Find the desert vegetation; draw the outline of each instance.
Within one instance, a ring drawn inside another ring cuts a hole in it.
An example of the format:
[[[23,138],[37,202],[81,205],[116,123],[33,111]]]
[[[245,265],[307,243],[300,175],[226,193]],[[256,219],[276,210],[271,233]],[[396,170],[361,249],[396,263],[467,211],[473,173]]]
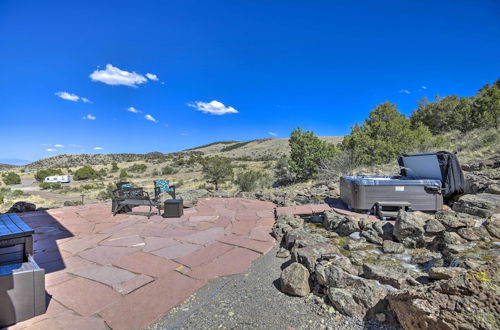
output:
[[[31,201],[42,207],[51,207],[81,202],[83,194],[86,202],[95,202],[109,200],[110,192],[118,181],[127,181],[152,191],[154,179],[166,178],[181,191],[216,189],[227,192],[256,192],[298,190],[322,183],[336,182],[341,175],[356,174],[393,174],[397,172],[396,157],[402,153],[447,150],[458,153],[460,160],[483,159],[500,153],[500,133],[498,125],[500,95],[498,82],[483,87],[472,97],[438,96],[432,101],[422,99],[409,117],[399,111],[396,105],[386,102],[374,107],[363,122],[352,127],[350,133],[344,137],[318,137],[314,132],[297,128],[292,131],[289,138],[246,141],[220,141],[179,152],[168,154],[153,152],[146,154],[132,154],[62,155],[46,158],[22,167],[8,166],[0,168],[2,196],[0,208],[5,209],[18,200]],[[73,181],[69,184],[43,184],[43,179],[49,175],[73,174]]]

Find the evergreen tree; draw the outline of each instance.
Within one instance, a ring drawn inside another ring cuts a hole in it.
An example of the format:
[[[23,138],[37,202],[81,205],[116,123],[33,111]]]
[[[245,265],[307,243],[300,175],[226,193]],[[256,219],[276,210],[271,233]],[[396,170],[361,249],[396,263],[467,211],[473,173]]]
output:
[[[406,116],[400,113],[395,105],[388,102],[384,102],[369,113],[369,118],[365,120],[363,125],[356,124],[352,129],[351,134],[345,137],[342,143],[342,149],[352,152],[356,163],[369,165],[383,163],[392,160],[402,153],[411,151],[428,139],[432,138],[432,134],[427,127],[422,125],[412,128],[410,121]]]
[[[230,159],[223,157],[217,156],[205,158],[202,164],[202,170],[204,174],[204,177],[207,182],[215,185],[215,189],[218,191],[219,185],[233,178],[233,167]]]
[[[324,159],[330,158],[338,152],[337,148],[333,145],[321,140],[315,135],[313,131],[304,131],[299,127],[292,131],[289,141],[290,149],[290,162],[289,160],[290,169],[298,181],[303,181],[315,178],[317,177],[320,162]]]

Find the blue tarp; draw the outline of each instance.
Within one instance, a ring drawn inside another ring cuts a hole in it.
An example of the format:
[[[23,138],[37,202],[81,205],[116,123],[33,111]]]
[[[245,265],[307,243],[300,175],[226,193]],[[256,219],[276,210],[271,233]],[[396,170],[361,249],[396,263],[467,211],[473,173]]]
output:
[[[364,186],[423,186],[436,186],[441,187],[441,181],[433,179],[411,179],[406,177],[400,176],[344,176],[343,178],[348,181],[355,185]]]

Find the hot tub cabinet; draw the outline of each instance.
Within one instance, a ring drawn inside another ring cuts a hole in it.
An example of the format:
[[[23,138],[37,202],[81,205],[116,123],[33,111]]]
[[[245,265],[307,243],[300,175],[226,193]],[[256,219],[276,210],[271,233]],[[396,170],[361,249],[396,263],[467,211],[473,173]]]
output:
[[[370,211],[382,218],[394,217],[399,209],[426,211],[436,211],[443,208],[443,199],[450,199],[464,192],[465,182],[458,160],[454,154],[443,151],[432,153],[404,155],[399,156],[400,176],[345,176],[340,179],[340,193],[342,201],[352,210],[365,212]]]
[[[379,203],[387,206],[391,203],[395,206],[399,205],[413,210],[428,211],[436,211],[441,209],[443,205],[443,197],[441,193],[441,183],[439,180],[427,179],[414,180],[398,176],[346,176],[341,178],[340,183],[340,191],[342,200],[352,209],[356,211],[366,212],[371,210]]]
[[[2,328],[31,318],[46,312],[45,287],[45,270],[39,267],[33,258],[33,238],[34,230],[28,226],[15,214],[2,214],[0,217],[0,328]]]

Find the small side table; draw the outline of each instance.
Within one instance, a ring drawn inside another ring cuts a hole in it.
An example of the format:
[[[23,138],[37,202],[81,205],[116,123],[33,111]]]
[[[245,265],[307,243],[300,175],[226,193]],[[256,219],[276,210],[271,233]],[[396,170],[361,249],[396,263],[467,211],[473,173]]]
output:
[[[177,218],[182,216],[183,214],[183,200],[181,199],[170,199],[164,201],[164,210],[163,217],[166,218]]]

